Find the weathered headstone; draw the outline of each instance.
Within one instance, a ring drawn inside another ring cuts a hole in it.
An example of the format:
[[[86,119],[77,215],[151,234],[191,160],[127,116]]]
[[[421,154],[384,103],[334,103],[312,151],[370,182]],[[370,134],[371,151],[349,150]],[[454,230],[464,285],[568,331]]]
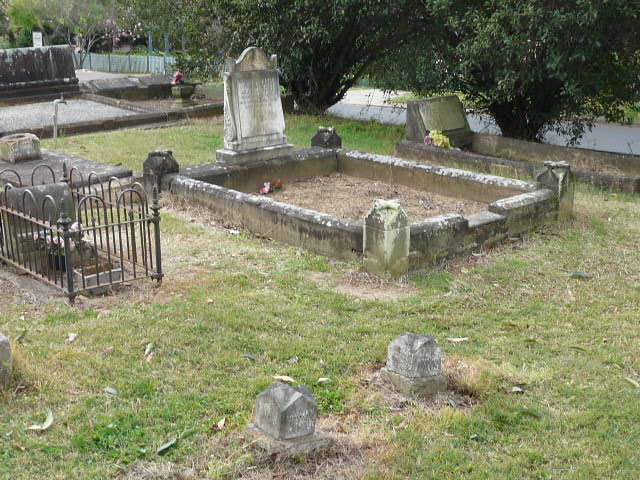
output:
[[[558,195],[559,219],[571,218],[573,214],[574,193],[575,187],[575,180],[571,170],[570,165],[566,162],[556,162],[548,161],[544,163],[545,169],[537,177],[538,182]]]
[[[224,149],[217,150],[216,157],[218,161],[230,163],[243,163],[286,156],[291,154],[293,146],[287,143],[281,97],[276,55],[269,57],[259,48],[249,46],[237,60],[228,59],[225,65],[224,80]]]
[[[70,94],[79,92],[78,80],[75,74],[75,66],[70,46],[47,46],[49,47],[10,49],[0,50],[0,99],[8,99],[26,96]]]
[[[470,145],[473,134],[469,126],[462,103],[456,95],[434,97],[423,100],[407,101],[406,134],[407,140],[418,142],[422,143],[430,131],[435,130],[440,131],[449,138],[452,146],[457,147],[462,147]]]
[[[171,150],[166,150],[164,151],[153,151],[148,154],[148,156],[143,165],[143,179],[144,187],[148,194],[151,194],[154,186],[157,188],[158,192],[161,192],[162,182],[162,175],[173,173],[178,173],[180,168],[178,163],[173,155]]]
[[[372,208],[364,219],[363,240],[364,266],[367,272],[379,275],[389,275],[393,277],[399,277],[406,273],[409,265],[408,261],[410,241],[410,224],[407,216],[398,201],[375,200]]]
[[[311,141],[311,147],[334,148],[342,148],[342,139],[337,133],[335,127],[326,127],[320,126],[317,132]]]
[[[21,133],[17,134],[0,137],[0,160],[11,163],[18,163],[24,161],[37,159],[41,158],[40,141],[37,136],[29,133]]]
[[[254,423],[249,425],[249,431],[255,434],[261,446],[271,452],[294,454],[303,453],[325,447],[328,442],[326,438],[315,431],[317,412],[316,403],[311,392],[304,386],[292,386],[279,382],[275,382],[257,396],[254,414]]]
[[[388,344],[387,365],[381,372],[382,377],[393,384],[397,390],[408,396],[426,398],[434,395],[439,392],[446,390],[447,384],[446,378],[442,374],[442,353],[435,339],[429,335],[420,335],[412,333],[403,333]]]
[[[0,389],[6,389],[10,383],[12,376],[12,363],[13,365],[11,346],[9,340],[5,336],[0,333]]]

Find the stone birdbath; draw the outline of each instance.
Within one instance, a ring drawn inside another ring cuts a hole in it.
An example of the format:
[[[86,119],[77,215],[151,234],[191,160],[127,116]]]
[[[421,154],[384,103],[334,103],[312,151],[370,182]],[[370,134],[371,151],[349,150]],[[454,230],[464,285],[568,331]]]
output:
[[[197,83],[187,82],[184,79],[184,75],[180,72],[175,72],[172,82],[172,96],[176,99],[176,103],[183,105],[192,105],[195,103],[192,99]]]

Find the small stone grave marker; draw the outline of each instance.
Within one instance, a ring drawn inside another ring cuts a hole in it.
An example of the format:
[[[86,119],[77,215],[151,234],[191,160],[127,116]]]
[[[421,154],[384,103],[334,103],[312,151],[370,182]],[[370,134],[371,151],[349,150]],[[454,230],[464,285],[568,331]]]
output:
[[[224,149],[217,150],[216,157],[218,161],[230,163],[243,163],[289,156],[293,147],[287,143],[287,139],[284,134],[285,128],[276,56],[267,57],[263,50],[255,47],[248,47],[237,60],[228,59],[225,65],[224,80]]]
[[[10,383],[12,376],[12,355],[11,346],[9,340],[4,335],[0,333],[0,389],[6,389]]]
[[[473,133],[470,128],[461,102],[456,95],[450,95],[407,102],[406,136],[408,140],[422,143],[429,132],[433,130],[440,131],[449,138],[452,146],[459,147],[470,145]]]
[[[430,335],[422,335],[411,333],[403,333],[390,342],[388,347],[387,366],[381,370],[382,377],[392,383],[398,391],[408,396],[427,398],[439,392],[446,390],[447,382],[442,373],[442,353],[435,339]]]
[[[408,217],[398,202],[391,200],[375,200],[372,208],[365,218],[363,232],[364,264],[367,272],[379,275],[389,275],[393,277],[399,277],[407,272],[410,241],[410,225]]]
[[[328,126],[326,127],[320,126],[317,132],[311,141],[311,147],[332,148],[342,148],[342,139],[337,133],[335,128]]]
[[[18,163],[24,161],[37,159],[41,158],[40,141],[37,136],[29,133],[18,133],[0,138],[0,160],[11,163]]]
[[[328,444],[328,440],[323,436],[315,432],[317,413],[316,403],[311,392],[304,385],[292,386],[279,382],[274,382],[257,396],[254,414],[254,423],[249,425],[249,431],[257,435],[260,446],[272,453],[276,452],[292,454],[304,453],[324,447]]]

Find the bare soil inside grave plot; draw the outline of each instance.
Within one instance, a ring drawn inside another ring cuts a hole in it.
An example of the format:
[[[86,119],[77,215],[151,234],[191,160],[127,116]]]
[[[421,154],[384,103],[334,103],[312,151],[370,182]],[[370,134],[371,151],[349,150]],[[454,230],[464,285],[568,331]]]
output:
[[[275,200],[333,215],[341,218],[362,219],[370,209],[375,199],[398,200],[409,217],[413,221],[419,221],[426,218],[446,213],[472,214],[486,209],[487,204],[464,199],[449,197],[400,185],[392,185],[380,182],[346,175],[336,172],[329,175],[317,177],[285,184],[284,189],[268,195]],[[278,179],[264,179],[274,181]]]
[[[139,100],[133,102],[158,111],[165,111],[185,108],[191,106],[202,105],[219,102],[222,100],[205,97],[193,97],[193,104],[183,104],[179,98],[169,97],[171,98],[162,98],[147,100]]]

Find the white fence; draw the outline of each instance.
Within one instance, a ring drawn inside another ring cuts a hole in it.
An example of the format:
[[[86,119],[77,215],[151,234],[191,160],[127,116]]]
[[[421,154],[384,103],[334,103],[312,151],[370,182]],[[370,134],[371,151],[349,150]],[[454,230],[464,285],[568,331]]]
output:
[[[145,73],[168,74],[174,72],[175,58],[171,56],[157,56],[119,55],[88,53],[85,58],[83,65],[80,65],[80,55],[74,52],[74,61],[77,68],[81,68],[96,71],[119,73]]]

